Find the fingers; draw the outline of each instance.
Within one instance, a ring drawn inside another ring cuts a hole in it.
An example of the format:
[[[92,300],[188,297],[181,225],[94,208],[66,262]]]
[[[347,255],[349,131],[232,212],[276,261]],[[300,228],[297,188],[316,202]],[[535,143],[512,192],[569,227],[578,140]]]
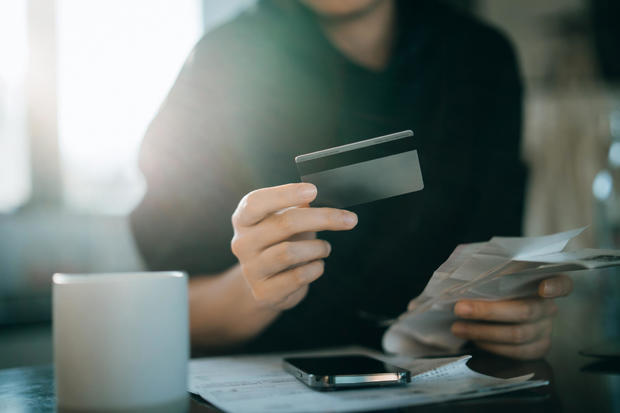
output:
[[[453,324],[451,330],[457,336],[464,339],[473,341],[478,348],[500,355],[523,360],[543,357],[550,348],[550,339],[552,327],[552,317],[558,310],[552,299],[536,298],[522,299],[498,301],[464,300],[457,302],[454,309],[454,314],[466,320],[459,320]]]
[[[270,214],[283,209],[309,203],[316,197],[317,190],[314,185],[307,183],[297,183],[259,189],[248,193],[240,202],[232,218],[234,226],[248,226],[256,224]]]
[[[549,350],[551,346],[551,341],[548,336],[537,341],[522,345],[501,344],[489,342],[475,342],[476,346],[486,351],[507,357],[523,360],[532,360],[542,358]]]
[[[257,302],[262,306],[266,306],[274,308],[282,308],[282,305],[287,302],[287,298],[299,290],[303,290],[309,284],[319,278],[324,273],[324,261],[318,260],[294,268],[268,278],[260,280],[248,280],[253,295]]]
[[[523,323],[536,321],[544,317],[555,315],[557,308],[553,301],[548,299],[533,298],[498,301],[462,300],[456,303],[454,310],[455,315],[462,318],[467,319],[501,322]]]
[[[357,215],[351,212],[343,210],[330,208],[292,208],[282,212],[270,215],[262,222],[247,229],[244,233],[245,240],[239,240],[243,249],[243,244],[255,250],[260,250],[281,241],[286,240],[297,233],[324,231],[324,230],[339,231],[352,229],[357,223]]]
[[[240,260],[240,264],[243,275],[256,302],[262,307],[268,307],[274,309],[283,310],[293,307],[305,297],[309,285],[324,273],[324,262],[320,259],[327,257],[331,251],[331,245],[326,241],[315,239],[302,241],[288,241],[274,245],[256,256],[247,260]]]
[[[560,275],[555,277],[544,280],[540,283],[539,287],[538,292],[541,297],[548,298],[553,298],[565,296],[569,295],[572,291],[573,287],[573,282],[571,278],[565,275]]]
[[[497,324],[473,322],[458,321],[453,324],[451,329],[452,333],[458,337],[476,342],[480,341],[490,343],[521,345],[531,343],[551,335],[552,326],[552,322],[550,318],[546,318],[536,322],[519,324]]]
[[[299,241],[288,241],[277,244],[265,250],[253,261],[256,266],[256,271],[250,271],[254,277],[263,278],[280,272],[290,267],[306,262],[309,262],[328,257],[331,251],[331,245],[326,241],[315,239],[317,240]]]
[[[309,240],[316,239],[317,235],[316,232],[306,232],[302,233],[296,234],[289,238],[289,241],[296,241]]]
[[[357,223],[357,215],[351,212],[332,208],[311,208],[307,205],[316,197],[317,189],[311,183],[291,184],[256,190],[246,195],[239,204],[232,217],[234,235],[231,241],[231,250],[238,259],[242,274],[249,286],[253,296],[260,305],[282,309],[290,308],[303,299],[307,292],[308,285],[323,274],[324,266],[322,259],[330,255],[331,247],[327,242],[316,239],[316,232],[326,230],[338,231],[352,229]]]

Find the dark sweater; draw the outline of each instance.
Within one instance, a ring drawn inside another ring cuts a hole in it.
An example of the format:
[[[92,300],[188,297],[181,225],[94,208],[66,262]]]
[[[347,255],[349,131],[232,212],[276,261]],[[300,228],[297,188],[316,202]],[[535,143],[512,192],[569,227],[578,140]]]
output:
[[[131,218],[135,238],[149,270],[180,269],[194,275],[217,274],[237,262],[230,250],[232,231],[230,217],[241,197],[253,189],[299,181],[293,159],[296,155],[407,129],[414,130],[426,189],[422,191],[351,208],[360,218],[354,231],[318,234],[334,246],[323,276],[311,285],[308,295],[296,308],[287,311],[242,350],[261,351],[347,344],[379,345],[382,330],[360,313],[394,317],[405,309],[408,301],[420,293],[433,272],[459,243],[487,240],[494,235],[519,235],[521,226],[525,171],[519,159],[522,93],[516,61],[510,43],[494,29],[431,1],[400,1],[399,6],[399,33],[393,56],[384,72],[372,72],[347,60],[323,36],[312,13],[292,1],[284,8],[265,0],[255,8],[204,36],[194,49],[170,93],[147,132],[140,155],[140,166],[148,184],[147,194]]]

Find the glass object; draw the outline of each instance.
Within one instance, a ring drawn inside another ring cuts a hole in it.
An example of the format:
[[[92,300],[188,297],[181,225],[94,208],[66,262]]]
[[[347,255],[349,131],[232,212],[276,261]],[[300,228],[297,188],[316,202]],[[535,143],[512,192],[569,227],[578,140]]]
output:
[[[595,201],[597,241],[600,247],[607,248],[620,248],[620,104],[611,112],[609,121],[610,137],[610,145],[607,158],[607,167],[599,172],[597,174],[593,182],[592,189]]]
[[[598,246],[603,248],[620,249],[620,101],[618,101],[615,109],[611,111],[609,118],[610,144],[607,156],[607,167],[596,174],[592,187],[595,204],[595,227]],[[620,270],[613,268],[602,271],[601,286],[603,291],[604,325],[604,331],[608,337],[620,337],[620,303],[618,299],[620,292]]]

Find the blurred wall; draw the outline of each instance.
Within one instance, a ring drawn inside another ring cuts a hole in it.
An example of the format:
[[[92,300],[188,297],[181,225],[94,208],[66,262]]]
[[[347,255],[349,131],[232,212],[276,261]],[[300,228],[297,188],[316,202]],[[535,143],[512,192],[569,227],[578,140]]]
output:
[[[480,16],[505,31],[514,42],[520,60],[525,87],[525,107],[523,156],[530,169],[530,180],[528,189],[524,232],[529,235],[540,235],[587,225],[592,227],[576,241],[579,246],[592,246],[596,245],[593,210],[592,183],[597,172],[605,166],[609,140],[609,117],[614,95],[613,89],[602,81],[594,49],[593,33],[590,21],[589,3],[584,0],[523,0],[516,2],[509,0],[480,0],[478,11]]]

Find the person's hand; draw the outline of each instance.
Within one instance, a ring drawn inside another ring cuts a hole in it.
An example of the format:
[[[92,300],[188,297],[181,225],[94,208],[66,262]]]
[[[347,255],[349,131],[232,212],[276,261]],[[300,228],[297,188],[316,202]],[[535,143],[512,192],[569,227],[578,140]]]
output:
[[[455,315],[463,319],[453,323],[451,329],[453,334],[461,338],[472,341],[476,346],[486,351],[500,355],[517,359],[535,359],[543,357],[549,350],[551,343],[552,319],[558,310],[552,298],[569,295],[572,290],[572,281],[568,276],[560,275],[545,280],[540,283],[538,290],[538,296],[529,298],[499,301],[463,300],[457,302],[454,308]]]
[[[357,223],[357,216],[353,212],[330,208],[311,208],[307,205],[317,196],[317,189],[313,184],[299,183],[255,190],[246,195],[240,202],[232,217],[234,236],[231,242],[232,251],[239,261],[243,275],[257,303],[262,307],[284,310],[293,307],[305,297],[309,284],[320,277],[324,270],[324,258],[330,254],[332,248],[328,242],[317,239],[307,239],[307,233],[327,230],[338,231],[352,229]]]

